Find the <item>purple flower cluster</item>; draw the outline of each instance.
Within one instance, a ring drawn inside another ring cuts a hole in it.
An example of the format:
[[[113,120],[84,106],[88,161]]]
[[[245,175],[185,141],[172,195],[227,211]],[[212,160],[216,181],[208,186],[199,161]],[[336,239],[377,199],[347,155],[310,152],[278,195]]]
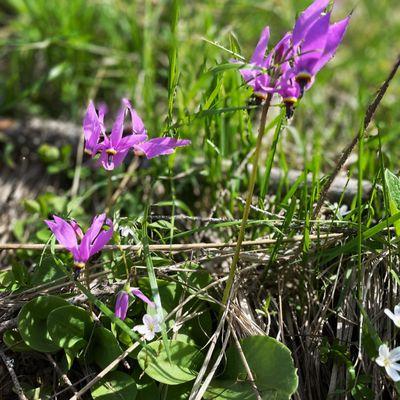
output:
[[[343,39],[350,20],[350,16],[336,23],[330,24],[331,12],[327,10],[330,0],[315,0],[308,8],[301,13],[294,26],[293,30],[287,33],[269,53],[267,51],[270,35],[269,27],[266,27],[263,31],[249,63],[239,71],[247,84],[252,87],[256,95],[263,98],[277,92],[288,107],[292,107],[312,85],[316,75],[332,58]]]
[[[113,124],[110,135],[107,135],[104,124],[104,118],[106,111],[105,106],[100,106],[97,114],[93,102],[90,102],[83,123],[83,127],[85,138],[85,152],[93,158],[100,152],[99,163],[107,170],[112,170],[121,164],[130,150],[134,150],[136,154],[143,154],[149,159],[159,156],[173,153],[175,148],[189,145],[191,140],[181,140],[169,137],[161,137],[148,140],[147,133],[142,121],[127,99],[123,99],[121,108]],[[131,131],[129,135],[124,136],[124,122],[126,114],[130,115],[131,123]]]

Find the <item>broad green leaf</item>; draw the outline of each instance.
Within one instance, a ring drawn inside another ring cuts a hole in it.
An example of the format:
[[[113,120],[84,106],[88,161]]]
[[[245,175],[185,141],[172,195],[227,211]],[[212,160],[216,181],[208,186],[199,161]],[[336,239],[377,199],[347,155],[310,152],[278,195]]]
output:
[[[263,400],[289,400],[292,394],[296,391],[298,383],[298,379],[291,354],[288,348],[273,338],[266,336],[253,336],[243,339],[241,343],[242,350],[250,368],[254,374],[256,385],[261,393]],[[235,345],[227,350],[226,368],[221,380],[215,379],[210,386],[205,397],[207,399],[215,398],[222,399],[254,399],[254,394],[248,382],[246,382],[247,374]]]
[[[17,352],[21,352],[30,351],[32,350],[23,340],[20,334],[16,329],[6,331],[3,335],[3,341],[6,346],[11,350]]]
[[[59,350],[60,346],[53,341],[47,329],[47,318],[50,313],[57,308],[69,305],[67,301],[59,297],[53,296],[40,296],[25,304],[21,309],[18,315],[18,330],[26,344],[35,350],[42,352],[54,352]]]
[[[395,175],[387,169],[385,171],[385,183],[388,189],[389,203],[390,211],[392,216],[400,212],[400,179]],[[396,233],[397,236],[400,236],[400,220],[398,220],[393,223]]]
[[[125,373],[117,371],[113,371],[108,374],[98,383],[94,385],[91,391],[92,398],[95,400],[135,400],[137,393],[137,389],[135,380],[129,375]]]
[[[91,350],[94,354],[94,361],[98,364],[100,368],[104,368],[117,358],[123,351],[113,333],[107,329],[103,327],[96,327],[94,331],[93,340]]]
[[[49,315],[47,321],[47,328],[54,343],[55,343],[60,347],[77,352],[86,345],[91,333],[93,325],[92,319],[84,309],[73,305],[69,305],[53,310]]]
[[[197,347],[177,340],[173,340],[169,342],[170,359],[166,352],[162,341],[154,341],[148,345],[157,352],[156,357],[149,353],[147,349],[142,349],[138,355],[138,361],[140,366],[144,371],[148,375],[155,380],[162,383],[170,385],[178,385],[195,379],[203,361],[204,357]]]

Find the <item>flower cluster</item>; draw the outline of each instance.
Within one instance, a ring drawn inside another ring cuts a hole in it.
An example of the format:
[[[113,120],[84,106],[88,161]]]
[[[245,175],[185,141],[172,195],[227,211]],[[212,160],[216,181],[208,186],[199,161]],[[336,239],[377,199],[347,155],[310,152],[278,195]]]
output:
[[[83,129],[85,137],[85,152],[93,158],[100,153],[99,162],[106,170],[112,170],[121,164],[131,149],[137,154],[143,154],[149,159],[159,156],[173,153],[175,148],[189,145],[191,140],[182,140],[170,137],[159,137],[148,140],[147,132],[142,121],[127,99],[123,99],[121,108],[115,120],[109,135],[105,132],[104,117],[106,113],[106,108],[104,105],[99,107],[98,114],[92,101],[90,102],[85,115],[83,125]],[[131,117],[131,132],[124,136],[124,121],[127,114]]]
[[[386,344],[382,344],[379,348],[379,355],[375,360],[378,365],[385,368],[385,370],[389,377],[395,382],[400,382],[400,363],[397,362],[400,361],[400,347],[397,347],[391,351]],[[400,304],[394,307],[394,314],[391,310],[387,309],[384,310],[385,314],[393,321],[396,327],[400,327]]]
[[[316,75],[334,55],[337,49],[342,41],[350,20],[350,16],[336,23],[330,24],[331,12],[327,10],[330,0],[315,0],[308,8],[301,13],[294,26],[293,30],[287,33],[271,51],[267,52],[270,35],[269,26],[264,29],[248,65],[244,65],[240,72],[245,82],[252,87],[256,95],[263,98],[277,92],[281,97],[288,110],[292,109],[304,92],[312,86]]]
[[[190,140],[181,140],[170,137],[159,137],[148,140],[147,132],[142,121],[127,99],[123,99],[121,108],[115,120],[109,135],[105,131],[104,118],[107,111],[105,106],[101,105],[97,112],[92,100],[89,104],[83,122],[83,131],[85,139],[85,153],[94,158],[99,153],[98,162],[107,170],[112,170],[122,164],[129,151],[133,150],[137,155],[143,155],[149,159],[159,156],[173,153],[175,148],[190,145]],[[52,220],[46,220],[45,222],[55,236],[58,242],[66,248],[73,256],[75,273],[79,273],[86,265],[90,258],[103,249],[113,236],[114,228],[112,221],[106,217],[106,213],[95,217],[90,227],[85,234],[75,220],[67,221],[55,215]],[[130,296],[136,296],[151,307],[155,309],[155,304],[141,292],[139,288],[129,288],[129,281],[123,290],[117,294],[115,306],[115,315],[123,321],[126,317],[129,306]],[[147,314],[143,318],[144,325],[139,325],[133,328],[140,333],[145,340],[151,340],[155,337],[155,333],[160,332],[160,320]],[[125,135],[124,124],[127,113],[130,117],[131,125],[129,134]]]

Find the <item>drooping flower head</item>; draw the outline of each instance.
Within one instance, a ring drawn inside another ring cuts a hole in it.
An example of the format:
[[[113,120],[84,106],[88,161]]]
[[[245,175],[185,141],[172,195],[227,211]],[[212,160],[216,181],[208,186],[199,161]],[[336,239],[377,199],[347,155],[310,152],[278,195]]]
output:
[[[122,106],[112,127],[110,135],[106,134],[104,123],[105,107],[100,108],[98,115],[92,101],[90,102],[85,116],[83,125],[85,138],[85,152],[93,157],[98,153],[100,153],[99,163],[107,170],[112,170],[121,164],[130,150],[135,150],[149,158],[173,153],[175,148],[189,145],[190,141],[167,137],[154,138],[147,141],[147,133],[142,121],[127,99],[122,99]],[[124,136],[124,122],[126,115],[130,116],[131,124],[131,132]]]
[[[155,303],[142,293],[142,292],[138,287],[131,288],[128,286],[118,293],[116,298],[115,309],[115,316],[123,320],[126,318],[127,313],[129,306],[129,301],[130,295],[135,296],[150,306],[150,307],[155,308]]]
[[[149,341],[154,339],[156,333],[161,332],[161,325],[160,327],[161,322],[158,316],[156,315],[152,316],[148,314],[143,315],[143,325],[138,325],[133,328],[133,330],[138,332],[146,341]]]
[[[379,355],[376,359],[376,363],[380,366],[385,368],[386,372],[391,379],[395,382],[400,382],[400,375],[399,373],[400,369],[400,365],[398,362],[400,359],[400,347],[390,350],[386,344],[384,344],[379,347]]]
[[[302,96],[304,91],[310,88],[314,81],[316,75],[334,55],[338,47],[342,41],[350,20],[350,16],[334,24],[330,24],[331,13],[326,11],[331,0],[315,0],[308,8],[301,13],[295,24],[292,32],[288,32],[284,36],[272,50],[268,53],[268,44],[270,36],[269,27],[264,28],[258,43],[249,63],[250,68],[246,64],[240,71],[245,82],[252,87],[255,94],[260,97],[266,97],[267,94],[278,93],[283,97],[284,103],[292,109],[297,100]],[[237,63],[239,61],[231,61]]]
[[[330,24],[331,12],[325,12],[330,0],[316,0],[302,13],[296,22],[293,31],[293,47],[295,52],[294,61],[293,74],[302,89],[309,88],[312,84],[315,76],[335,54],[344,37],[346,31],[351,17],[349,16],[334,24]]]
[[[61,218],[53,214],[53,220],[45,220],[45,222],[55,236],[58,242],[65,247],[68,251],[72,253],[74,260],[74,266],[79,269],[84,268],[89,258],[101,250],[109,241],[113,234],[113,224],[111,220],[106,218],[106,214],[102,214],[95,217],[89,229],[88,229],[84,235],[78,224],[73,220],[68,222]]]

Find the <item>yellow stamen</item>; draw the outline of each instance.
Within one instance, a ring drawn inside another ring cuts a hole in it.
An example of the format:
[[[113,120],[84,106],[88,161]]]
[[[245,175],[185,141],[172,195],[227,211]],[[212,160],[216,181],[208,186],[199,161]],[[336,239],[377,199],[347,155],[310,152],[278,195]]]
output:
[[[106,152],[108,155],[116,155],[117,153],[118,152],[114,149],[110,148],[111,149],[107,149]]]
[[[75,262],[74,265],[75,268],[82,269],[85,267],[85,263],[81,262]]]

